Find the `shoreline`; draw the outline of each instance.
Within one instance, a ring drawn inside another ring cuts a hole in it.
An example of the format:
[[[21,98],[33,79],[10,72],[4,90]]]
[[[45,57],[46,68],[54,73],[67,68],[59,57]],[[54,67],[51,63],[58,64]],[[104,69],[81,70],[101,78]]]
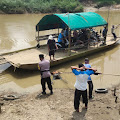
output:
[[[84,12],[89,12],[102,11],[106,11],[110,10],[111,11],[120,11],[120,4],[116,5],[108,6],[107,8],[107,6],[99,8],[95,8],[95,5],[88,6],[84,6]]]
[[[20,99],[18,99],[10,101],[1,100],[1,103],[5,103],[1,106],[1,110],[0,117],[1,119],[10,120],[10,119],[15,120],[25,120],[38,120],[36,119],[46,120],[50,119],[51,120],[57,120],[55,119],[62,120],[108,120],[106,119],[113,120],[120,120],[117,118],[120,118],[120,83],[118,86],[110,88],[106,94],[101,94],[93,92],[94,98],[94,99],[88,101],[88,110],[84,109],[84,105],[81,100],[80,103],[80,112],[75,112],[73,105],[74,103],[74,89],[54,89],[54,93],[53,95],[49,95],[49,91],[47,88],[47,92],[48,94],[44,96],[39,96],[40,92],[37,92],[33,94],[25,95],[21,95]],[[114,96],[114,88],[116,88],[116,92],[117,98],[118,96],[117,102],[115,102],[116,96]]]
[[[102,11],[109,11],[107,10],[114,11],[120,11],[120,4],[110,6],[106,6],[98,8],[95,7],[95,4],[93,4],[89,5],[85,6],[87,5],[83,5],[84,7],[83,12],[89,12]],[[27,13],[21,13],[24,14],[53,14],[51,13],[31,13],[25,12]],[[5,13],[4,12],[0,10],[0,14],[7,14]],[[22,14],[20,13],[15,13],[16,14]],[[13,14],[14,14],[14,13],[13,13]]]

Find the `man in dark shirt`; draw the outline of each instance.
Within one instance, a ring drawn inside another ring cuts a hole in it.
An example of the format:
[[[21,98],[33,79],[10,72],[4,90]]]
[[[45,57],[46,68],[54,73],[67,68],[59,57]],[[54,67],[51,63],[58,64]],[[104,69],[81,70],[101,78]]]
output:
[[[50,64],[49,60],[45,60],[44,57],[43,53],[42,55],[41,53],[39,56],[41,62],[38,63],[38,69],[40,69],[41,76],[41,80],[42,90],[43,90],[42,94],[46,94],[46,90],[45,92],[46,88],[45,84],[47,83],[48,87],[50,91],[50,94],[53,94],[53,89],[52,91],[53,88],[52,87],[51,80],[50,75],[51,77],[50,70]]]
[[[54,40],[52,35],[50,35],[48,39],[47,46],[48,44],[48,48],[50,59],[51,61],[51,55],[53,55],[53,60],[55,60],[54,56],[55,54],[55,50],[59,48],[57,46],[55,41],[56,40]]]
[[[107,26],[104,26],[104,28],[102,34],[104,38],[104,40],[103,44],[106,45],[106,43],[107,31],[108,31]]]

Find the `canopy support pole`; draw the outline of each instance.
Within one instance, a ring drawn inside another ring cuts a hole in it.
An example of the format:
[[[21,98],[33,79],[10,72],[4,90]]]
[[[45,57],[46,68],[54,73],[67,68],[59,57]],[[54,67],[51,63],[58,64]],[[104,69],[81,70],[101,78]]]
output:
[[[59,34],[59,23],[58,25],[58,36]]]
[[[68,51],[69,57],[71,54],[71,49],[70,51],[71,43],[71,32],[70,27],[70,23],[69,12],[68,14],[68,27],[69,35],[68,33],[69,37],[69,47]]]
[[[71,49],[70,51],[71,43],[71,31],[69,27],[69,57],[71,54]]]
[[[40,46],[39,41],[39,26],[37,26],[38,33],[38,37],[37,41]]]

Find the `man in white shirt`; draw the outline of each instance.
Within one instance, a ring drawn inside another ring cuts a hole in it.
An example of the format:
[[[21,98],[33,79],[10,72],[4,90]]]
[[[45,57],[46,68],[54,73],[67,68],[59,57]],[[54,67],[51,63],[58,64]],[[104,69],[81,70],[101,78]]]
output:
[[[115,40],[116,40],[117,37],[115,33],[115,29],[117,29],[120,24],[116,25],[117,26],[113,25],[112,24],[111,33],[112,33]]]
[[[71,66],[72,71],[76,76],[76,81],[74,86],[75,86],[74,102],[74,107],[77,112],[79,112],[79,108],[80,100],[81,94],[83,98],[83,103],[85,103],[85,108],[87,109],[88,104],[87,93],[87,80],[89,75],[94,74],[96,70],[92,68],[86,68],[83,64],[79,64],[79,68],[75,67],[76,66]],[[77,71],[78,70],[80,71]]]

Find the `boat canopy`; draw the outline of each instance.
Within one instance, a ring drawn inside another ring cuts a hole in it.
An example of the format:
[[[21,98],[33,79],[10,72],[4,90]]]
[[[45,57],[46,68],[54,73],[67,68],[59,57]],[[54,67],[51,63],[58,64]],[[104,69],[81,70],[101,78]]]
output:
[[[99,14],[92,12],[84,12],[80,13],[72,13],[56,14],[52,14],[44,16],[39,22],[36,26],[36,31],[51,30],[49,29],[63,28],[68,27],[72,30],[76,30],[88,28],[94,27],[107,25],[107,23]]]

